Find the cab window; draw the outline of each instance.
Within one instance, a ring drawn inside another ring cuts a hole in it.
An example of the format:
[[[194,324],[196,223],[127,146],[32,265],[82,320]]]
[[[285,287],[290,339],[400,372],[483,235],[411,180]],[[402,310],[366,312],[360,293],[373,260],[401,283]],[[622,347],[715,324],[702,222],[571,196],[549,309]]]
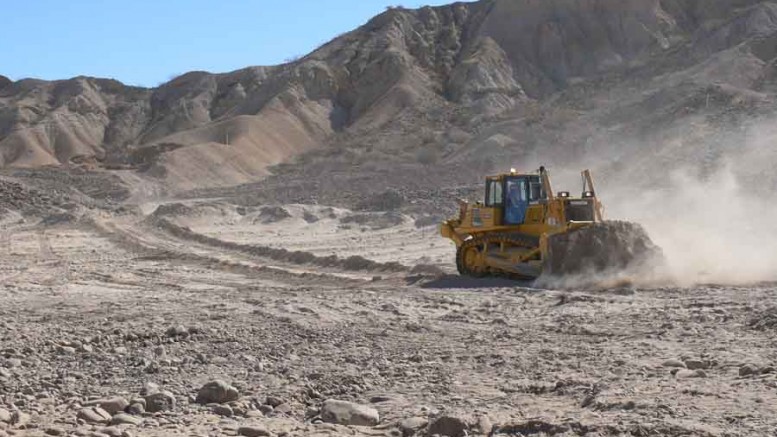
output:
[[[546,198],[542,185],[540,178],[536,177],[532,177],[529,181],[529,201],[532,203],[536,203],[541,200]]]
[[[486,201],[486,206],[492,207],[495,206],[501,206],[503,203],[503,192],[502,185],[501,181],[497,180],[487,180]]]

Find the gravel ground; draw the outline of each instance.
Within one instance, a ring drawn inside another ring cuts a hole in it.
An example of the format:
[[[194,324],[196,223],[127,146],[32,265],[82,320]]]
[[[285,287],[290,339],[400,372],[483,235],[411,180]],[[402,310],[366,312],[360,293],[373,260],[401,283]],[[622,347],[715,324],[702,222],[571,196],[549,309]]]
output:
[[[749,287],[708,286],[685,288],[555,291],[500,280],[472,281],[452,276],[418,277],[406,272],[354,272],[271,259],[170,234],[137,216],[103,216],[45,227],[22,222],[5,223],[0,260],[0,435],[297,435],[449,435],[674,435],[681,436],[772,435],[777,431],[777,377],[774,333],[777,308],[773,283]],[[364,231],[343,229],[344,237]]]

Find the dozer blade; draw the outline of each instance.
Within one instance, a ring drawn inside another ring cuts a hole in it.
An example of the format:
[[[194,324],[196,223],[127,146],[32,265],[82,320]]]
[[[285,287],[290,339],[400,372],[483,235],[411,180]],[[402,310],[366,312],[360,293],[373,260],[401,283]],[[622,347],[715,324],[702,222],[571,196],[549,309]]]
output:
[[[654,244],[642,226],[634,223],[619,221],[607,221],[597,223],[572,231],[549,236],[543,259],[543,276],[560,276],[590,274],[618,271],[635,270],[648,266],[654,266],[663,262],[663,254],[660,248]]]

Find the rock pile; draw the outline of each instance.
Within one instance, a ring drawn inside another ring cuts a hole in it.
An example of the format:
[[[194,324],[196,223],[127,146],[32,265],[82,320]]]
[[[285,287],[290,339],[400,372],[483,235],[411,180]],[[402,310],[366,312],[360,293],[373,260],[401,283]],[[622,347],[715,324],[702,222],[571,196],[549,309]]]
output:
[[[642,226],[635,223],[620,221],[607,221],[567,233],[559,234],[550,237],[548,243],[548,256],[545,260],[544,275],[555,276],[565,276],[597,274],[611,272],[634,272],[658,268],[664,264],[663,251],[654,244]]]

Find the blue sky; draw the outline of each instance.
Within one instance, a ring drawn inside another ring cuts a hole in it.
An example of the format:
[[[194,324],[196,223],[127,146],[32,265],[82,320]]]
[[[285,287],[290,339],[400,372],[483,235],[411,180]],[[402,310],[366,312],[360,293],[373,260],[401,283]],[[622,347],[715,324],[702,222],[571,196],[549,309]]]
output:
[[[252,65],[271,65],[308,52],[339,34],[354,29],[385,9],[387,5],[399,3],[383,0],[154,0],[14,0],[3,3],[3,24],[0,28],[0,73],[14,80],[29,77],[51,80],[83,75],[114,78],[131,85],[155,86],[178,74],[193,70],[224,72]],[[404,7],[446,4],[450,1],[401,1]]]

